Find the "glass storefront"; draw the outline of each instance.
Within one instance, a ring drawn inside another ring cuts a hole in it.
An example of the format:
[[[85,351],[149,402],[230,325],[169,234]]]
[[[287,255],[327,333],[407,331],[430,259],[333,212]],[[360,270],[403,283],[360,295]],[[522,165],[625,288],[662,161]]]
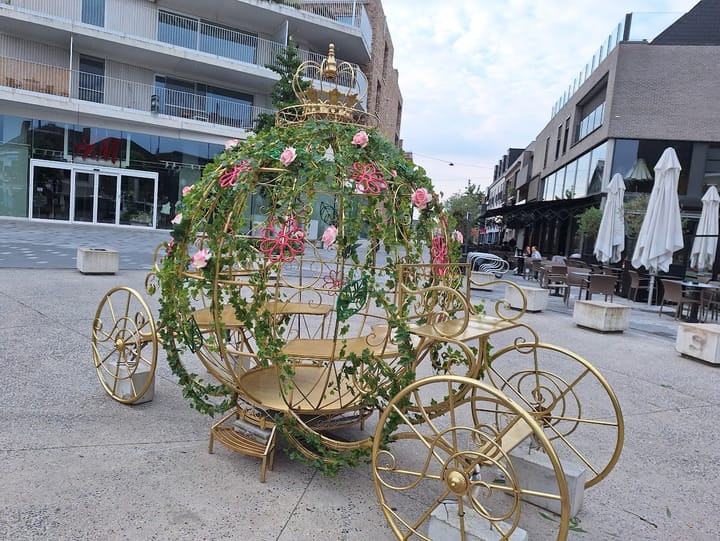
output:
[[[200,178],[203,167],[225,148],[221,145],[151,135],[6,116],[0,116],[0,215],[36,219],[169,228],[183,187],[190,185]]]

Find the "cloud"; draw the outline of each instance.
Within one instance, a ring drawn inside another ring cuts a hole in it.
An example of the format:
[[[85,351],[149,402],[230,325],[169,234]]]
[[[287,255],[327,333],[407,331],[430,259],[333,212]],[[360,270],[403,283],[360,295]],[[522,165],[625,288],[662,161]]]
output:
[[[466,186],[468,179],[484,187],[491,183],[494,166],[509,147],[526,147],[550,119],[553,105],[627,12],[686,12],[697,0],[635,0],[601,3],[589,0],[563,1],[510,0],[499,2],[460,0],[441,2],[434,0],[384,0],[383,4],[395,50],[394,65],[397,69],[404,103],[401,131],[405,149],[417,155],[416,162],[426,168],[436,184],[448,195]],[[447,166],[447,161],[470,167]]]

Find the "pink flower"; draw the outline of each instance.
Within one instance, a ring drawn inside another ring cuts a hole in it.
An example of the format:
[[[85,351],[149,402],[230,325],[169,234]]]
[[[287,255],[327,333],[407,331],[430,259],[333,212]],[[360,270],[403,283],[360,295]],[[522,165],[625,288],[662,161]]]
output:
[[[239,174],[250,170],[249,161],[247,160],[243,160],[238,164],[233,166],[230,170],[226,170],[219,178],[219,184],[222,188],[233,186],[237,183]]]
[[[169,256],[170,256],[173,250],[175,243],[174,239],[170,239],[167,243],[166,255]]]
[[[454,230],[452,234],[452,239],[458,243],[462,244],[464,239],[463,233],[458,230]]]
[[[397,171],[394,169],[393,168],[390,172],[391,177],[395,178],[397,175]]]
[[[259,248],[268,258],[272,263],[285,262],[292,262],[297,255],[302,255],[304,251],[304,241],[306,233],[302,227],[298,225],[296,219],[291,216],[281,223],[277,218],[272,218],[270,224],[259,231],[262,238]]]
[[[324,231],[321,239],[326,248],[331,245],[335,242],[337,237],[338,233],[337,227],[333,225],[329,225]]]
[[[296,150],[292,147],[285,148],[280,157],[280,161],[283,165],[287,167],[294,161],[297,155]]]
[[[191,260],[191,264],[197,269],[201,269],[207,266],[207,261],[211,258],[212,254],[206,249],[200,249],[192,256]]]
[[[432,238],[430,250],[431,260],[433,264],[433,271],[438,275],[443,275],[447,273],[447,263],[449,262],[448,255],[448,248],[443,236],[436,236]]]
[[[363,129],[354,135],[352,140],[352,144],[357,145],[363,148],[367,145],[369,138],[367,133]]]
[[[182,195],[185,196],[193,189],[194,185],[190,185],[182,188]]]
[[[383,175],[379,172],[374,164],[363,164],[359,162],[355,162],[353,166],[354,173],[351,177],[355,182],[358,193],[377,195],[383,190],[387,188],[387,184],[384,179]]]
[[[233,147],[237,145],[238,145],[239,142],[238,139],[230,139],[225,142],[225,149],[228,150]]]
[[[432,199],[427,189],[423,188],[417,188],[411,197],[412,204],[422,210],[426,208],[428,204]]]
[[[176,225],[181,223],[183,217],[182,213],[178,213],[171,221],[171,223]]]

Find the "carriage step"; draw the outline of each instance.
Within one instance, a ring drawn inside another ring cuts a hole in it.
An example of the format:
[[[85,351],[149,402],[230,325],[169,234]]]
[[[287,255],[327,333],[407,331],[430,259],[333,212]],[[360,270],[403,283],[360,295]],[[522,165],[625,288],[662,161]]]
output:
[[[233,409],[211,426],[208,452],[213,453],[214,440],[231,450],[249,456],[262,458],[260,481],[265,482],[266,469],[273,469],[274,456],[276,444],[276,428],[273,424],[267,428],[261,427],[242,419],[237,419],[231,423],[229,418],[238,416],[238,411]]]

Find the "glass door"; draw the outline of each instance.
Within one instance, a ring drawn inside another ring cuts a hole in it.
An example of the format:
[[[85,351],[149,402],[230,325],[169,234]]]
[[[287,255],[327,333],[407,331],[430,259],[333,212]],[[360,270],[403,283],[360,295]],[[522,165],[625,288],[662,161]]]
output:
[[[119,175],[111,174],[98,174],[98,187],[96,221],[97,223],[110,224],[117,224],[118,210],[119,203],[118,196],[118,183]]]
[[[67,169],[35,165],[32,169],[32,176],[30,210],[30,218],[37,219],[61,220],[66,221],[70,219],[70,181],[71,171]]]
[[[82,222],[94,222],[94,206],[97,174],[93,172],[87,172],[75,171],[72,184],[73,201],[74,203],[71,221]]]

